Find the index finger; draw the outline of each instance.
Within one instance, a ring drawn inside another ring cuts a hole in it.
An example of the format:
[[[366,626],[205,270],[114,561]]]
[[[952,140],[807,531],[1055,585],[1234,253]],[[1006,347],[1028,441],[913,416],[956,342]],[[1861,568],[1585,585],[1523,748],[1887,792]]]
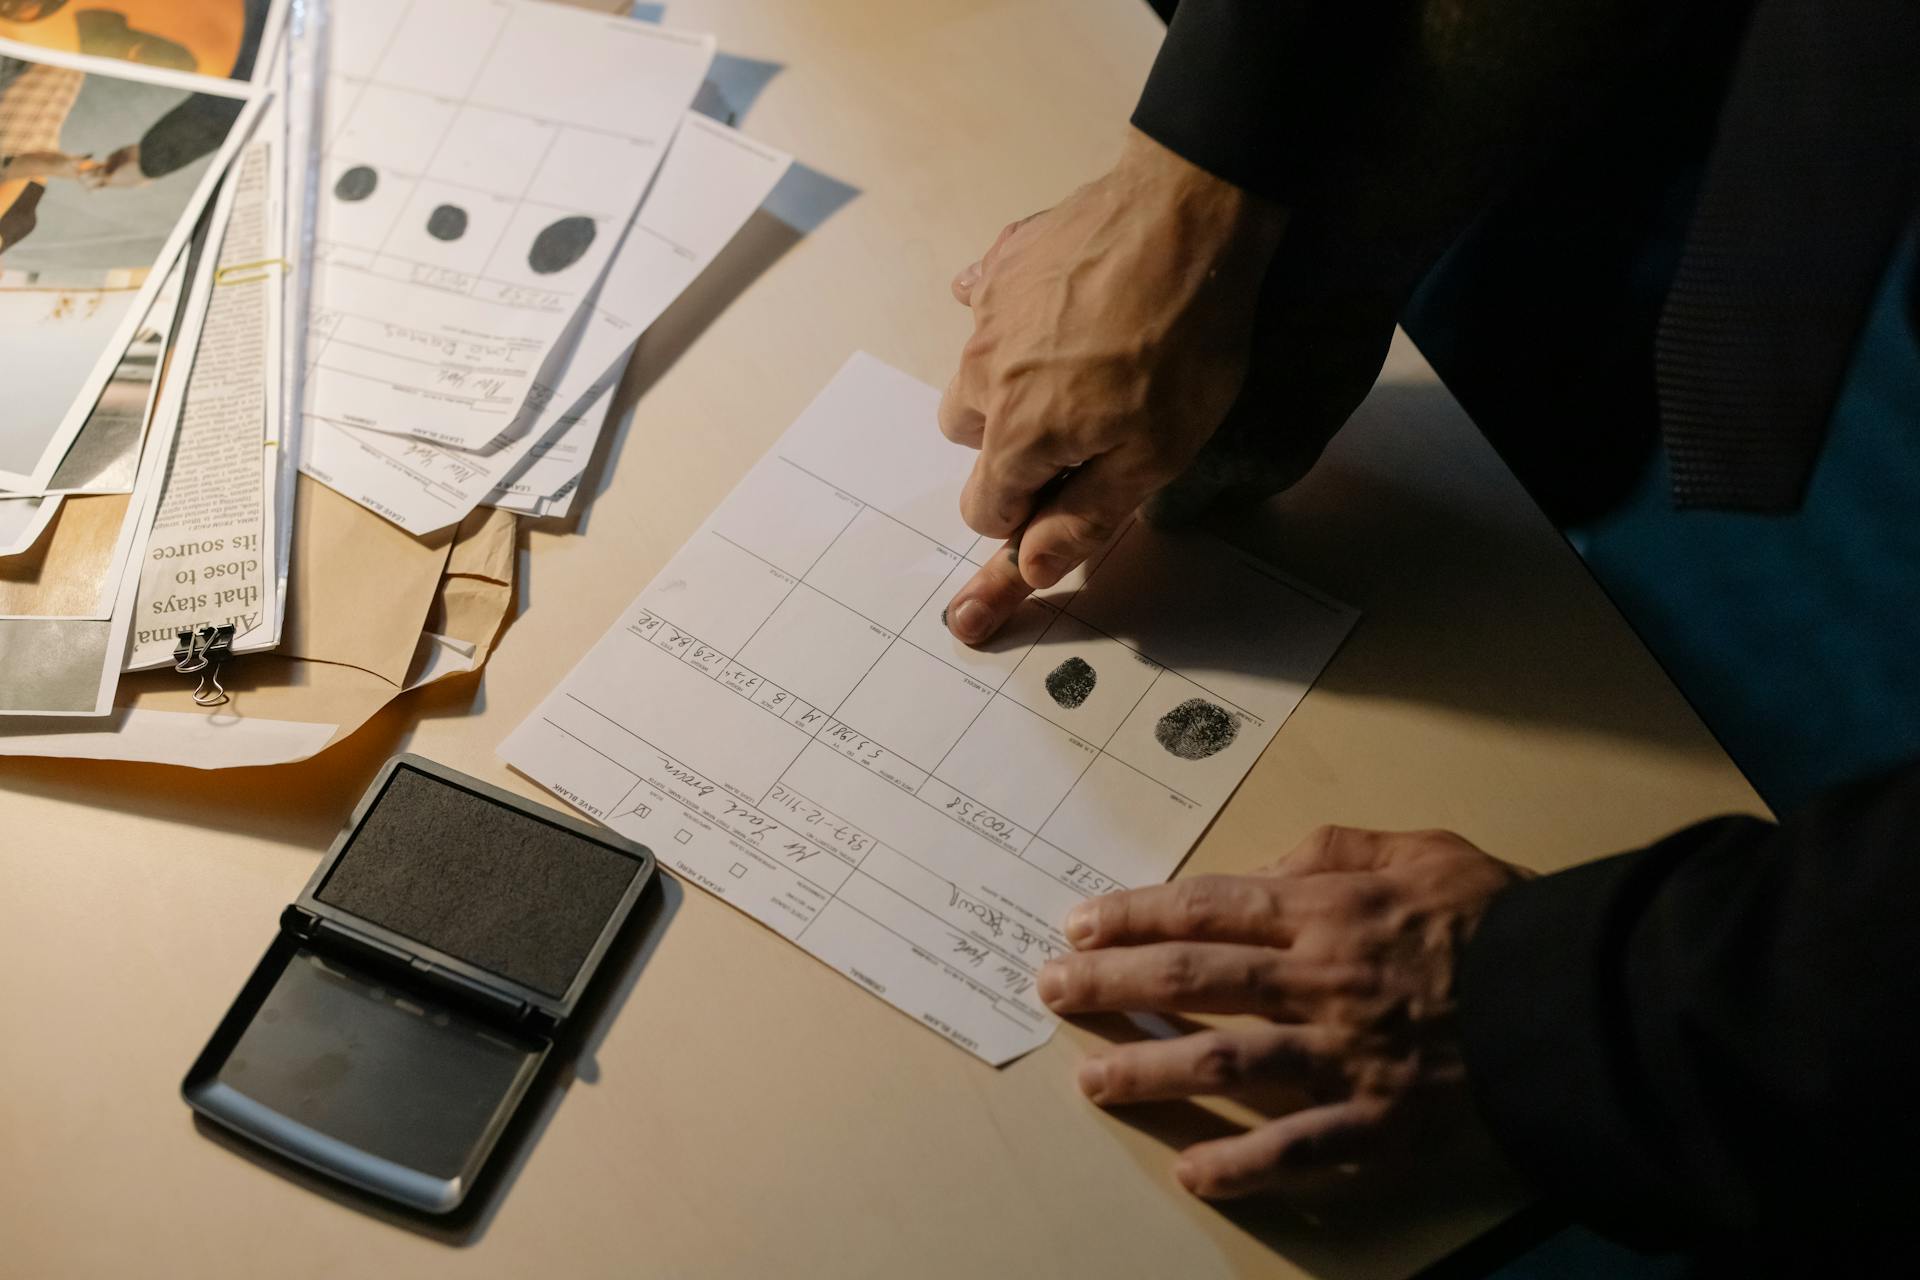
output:
[[[1078,950],[1184,939],[1286,946],[1293,931],[1286,923],[1285,897],[1270,879],[1246,875],[1201,875],[1169,883],[1111,893],[1079,903],[1067,915],[1062,929],[1069,942]]]
[[[1080,460],[1058,457],[1039,441],[1010,444],[994,439],[990,424],[978,455],[960,496],[961,513],[967,525],[985,537],[1009,537],[1024,525],[1033,512],[1039,492],[1059,476],[1063,468]]]

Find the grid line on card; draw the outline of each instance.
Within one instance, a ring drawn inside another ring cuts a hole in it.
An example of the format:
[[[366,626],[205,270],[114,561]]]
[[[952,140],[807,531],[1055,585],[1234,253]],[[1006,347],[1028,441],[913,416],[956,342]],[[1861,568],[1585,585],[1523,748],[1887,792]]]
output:
[[[936,962],[977,989],[980,993],[988,998],[994,1008],[1029,1032],[1036,1030],[1033,1026],[1000,1010],[999,1005],[1008,998],[993,991],[971,975],[959,969],[940,957],[934,956]],[[841,906],[856,913],[873,924],[921,951],[926,951],[923,947],[844,899],[836,898],[836,902]]]
[[[796,939],[825,911],[826,905],[836,902],[854,911],[898,936],[897,932],[845,900],[836,889],[831,889],[790,865],[773,860],[763,849],[737,831],[717,822],[745,846],[768,858],[771,865],[811,885],[828,899],[795,935]],[[848,880],[857,875],[885,889],[934,921],[942,928],[959,937],[970,937],[952,923],[879,878],[863,871],[859,864],[849,867]],[[640,779],[633,770],[614,757],[548,718],[542,715],[541,721],[636,779],[622,796],[623,801],[638,787]],[[572,701],[667,759],[676,759],[663,749],[575,695],[567,694]],[[869,837],[872,846],[861,854],[862,863],[872,847],[884,847],[946,884],[957,893],[959,886],[900,850],[875,838]],[[981,992],[997,1001],[1012,998],[1004,992],[996,992],[973,975],[936,955],[935,959],[957,976],[980,988]],[[969,939],[985,947],[1004,960],[1030,974],[1034,972],[1033,966],[985,939]],[[795,830],[755,806],[755,810],[777,830]],[[1048,946],[1054,945],[1028,930],[1035,942]],[[610,817],[616,815],[619,806],[617,801],[614,809],[608,811]]]
[[[356,87],[352,100],[340,114],[333,134],[325,139],[325,151],[330,155],[333,144],[345,130],[366,91],[367,83],[363,81]],[[398,7],[394,22],[387,34],[380,53],[373,63],[375,70],[391,52],[400,30],[413,6],[413,0],[403,0]],[[312,352],[310,367],[318,367],[320,359],[333,341],[331,329],[322,339],[317,350]]]
[[[813,560],[807,569],[803,571],[799,578],[794,579],[789,586],[787,591],[756,627],[744,642],[740,646],[740,651],[744,652],[765,625],[786,602],[804,581],[806,574],[811,572],[832,548],[851,526],[860,513],[865,507],[862,503],[849,515],[848,520]],[[713,533],[738,549],[761,560],[777,570],[779,567],[771,564],[751,551],[715,529]]]
[[[429,180],[438,185],[504,200],[510,198],[493,188],[441,176],[409,171],[390,166],[383,166],[383,173],[411,181]],[[574,206],[544,200],[529,196],[522,203],[545,208],[571,211]],[[335,161],[359,159],[355,153],[335,151],[329,154]],[[382,252],[363,245],[351,246],[367,252]],[[625,140],[625,135],[614,135]]]
[[[437,389],[434,393],[436,398],[462,403],[474,408],[476,412],[497,413],[507,413],[512,411],[510,406],[503,408],[487,408],[489,404],[503,403],[496,397],[479,397],[463,396]],[[356,377],[365,380],[386,383],[386,379],[359,371],[332,365],[316,359],[310,367],[314,369],[323,369],[332,374]],[[378,428],[362,428],[372,430]]]
[[[563,128],[651,146],[660,145],[657,138],[571,120],[561,120],[523,111],[511,111],[489,104],[485,110],[557,129]],[[374,77],[355,77],[343,74],[338,78],[358,81],[363,85],[429,98],[437,101],[470,105],[467,95],[457,99],[415,86],[384,81]]]
[[[967,559],[963,553],[893,515],[882,508],[863,499],[850,491],[780,453],[779,459],[837,492],[842,494],[887,519],[914,533],[962,560]]]
[[[890,775],[873,768],[873,763],[857,757],[865,745],[869,744],[923,775],[922,780],[908,792],[922,804],[1004,853],[1024,858],[1024,852],[1038,836],[1037,830],[1030,831],[945,778],[937,778],[937,767],[928,769],[893,748],[838,718],[837,709],[827,711],[796,697],[779,685],[740,663],[736,657],[688,632],[654,609],[642,607],[640,616],[625,628],[628,633],[731,688],[764,712],[804,735],[801,746],[755,803],[757,807],[764,807],[775,789],[786,786],[786,775],[811,743],[830,737],[837,738],[842,728],[861,740],[852,754],[829,745],[836,754],[897,785]],[[996,838],[991,832],[950,812],[952,805],[943,807],[921,794],[927,783],[935,780],[971,805],[975,812],[992,816],[1025,834],[1026,839],[1020,848],[1014,848],[1012,842]],[[792,699],[794,707],[807,707],[800,723],[787,718],[787,712],[767,705],[753,696],[753,689],[772,688],[780,697]],[[1093,744],[1085,743],[1089,749],[1088,760],[1076,778],[1076,782],[1103,752]],[[752,678],[752,683],[727,684],[729,670],[745,673]],[[570,693],[569,698],[613,723],[619,723]],[[1077,858],[1096,872],[1106,875],[1098,866],[1076,854]],[[662,628],[674,634],[663,643],[656,637]],[[1048,871],[1050,877],[1069,887],[1077,887]],[[989,697],[975,715],[974,722],[992,701]],[[637,740],[645,742],[641,735],[626,729]],[[706,663],[705,657],[717,659],[711,666]],[[1177,790],[1167,787],[1174,795],[1181,795]],[[1181,794],[1182,801],[1193,803]],[[1155,779],[1156,785],[1167,786]],[[1022,706],[1030,714],[1036,714]]]
[[[816,585],[805,581],[804,576],[794,579],[794,587],[805,586],[810,590],[823,598],[828,600],[856,616],[891,637],[897,638],[899,633],[882,623],[839,599],[829,592],[823,590]],[[737,549],[767,565],[783,575],[789,577],[794,577],[778,565],[739,543],[737,541],[716,529],[710,530],[714,535]],[[813,564],[818,565],[820,558],[824,557],[826,551],[823,551],[821,557],[817,557]],[[790,596],[793,592],[791,587],[786,595]],[[809,566],[809,569],[805,572],[810,572],[813,566]],[[781,603],[783,603],[787,597],[783,596]],[[856,518],[860,511],[856,510],[855,514]],[[836,535],[834,541],[837,541],[839,535]],[[777,612],[778,605],[774,606]],[[743,643],[742,650],[746,647]],[[831,549],[831,542],[828,548]],[[852,524],[850,519],[849,526]],[[843,527],[842,534],[845,530]]]

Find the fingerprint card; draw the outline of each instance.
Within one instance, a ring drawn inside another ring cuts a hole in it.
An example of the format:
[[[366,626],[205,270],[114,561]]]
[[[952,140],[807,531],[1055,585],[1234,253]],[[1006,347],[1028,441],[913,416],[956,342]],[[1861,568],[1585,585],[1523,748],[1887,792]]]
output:
[[[316,246],[306,413],[320,423],[410,436],[467,450],[487,445],[514,422],[547,361],[595,290],[713,56],[713,38],[529,0],[342,0],[337,5]]]
[[[851,980],[982,1059],[1002,1064],[1046,1041],[1055,1023],[1033,990],[1041,964],[1067,949],[1059,924],[1081,898],[1169,877],[1339,648],[1358,614],[1208,534],[1170,535],[1132,523],[1087,567],[1036,596],[987,650],[962,646],[939,621],[940,608],[973,572],[979,543],[958,517],[958,497],[974,456],[936,430],[937,390],[858,354],[737,487],[559,687],[499,748],[505,760],[594,817],[654,847],[664,865],[777,931]]]

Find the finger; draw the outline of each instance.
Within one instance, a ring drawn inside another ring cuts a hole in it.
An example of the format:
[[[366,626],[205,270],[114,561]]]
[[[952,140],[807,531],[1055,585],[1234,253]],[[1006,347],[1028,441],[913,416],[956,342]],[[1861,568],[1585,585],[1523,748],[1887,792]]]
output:
[[[1026,523],[1033,510],[1035,495],[1075,459],[1067,458],[1048,441],[1011,443],[984,438],[981,452],[961,492],[960,507],[964,521],[976,532],[989,537],[1009,538]]]
[[[1369,988],[1369,974],[1364,966],[1297,958],[1280,949],[1228,943],[1165,942],[1148,945],[1069,954],[1046,963],[1036,984],[1040,997],[1055,1013],[1122,1011],[1262,1014],[1283,1021],[1305,1021],[1327,997],[1359,995]]]
[[[1209,1029],[1170,1040],[1150,1040],[1118,1046],[1084,1061],[1077,1076],[1080,1089],[1092,1102],[1104,1106],[1212,1095],[1232,1096],[1249,1088],[1267,1089],[1277,1084],[1303,1084],[1325,1078],[1333,1065],[1322,1033],[1300,1026],[1266,1023]]]
[[[963,306],[971,306],[971,296],[983,273],[983,262],[978,259],[955,274],[949,286],[955,299]]]
[[[1285,900],[1269,878],[1241,875],[1200,875],[1165,884],[1107,894],[1077,904],[1063,921],[1063,932],[1074,948],[1085,950],[1180,939],[1285,946],[1290,932],[1283,925]]]
[[[951,633],[967,645],[978,646],[990,640],[1013,615],[1031,591],[1020,572],[1017,561],[1017,544],[1010,544],[995,552],[991,558],[950,601],[942,616]]]
[[[1130,455],[1117,451],[1099,456],[1069,476],[1050,500],[1043,501],[1021,536],[1021,570],[1029,585],[1038,590],[1053,586],[1107,542],[1126,519],[1163,477]]]
[[[1369,1099],[1353,1100],[1298,1111],[1263,1124],[1246,1133],[1193,1145],[1184,1151],[1175,1168],[1175,1176],[1190,1192],[1207,1199],[1235,1198],[1282,1187],[1290,1175],[1363,1160],[1378,1150],[1385,1137],[1387,1109],[1384,1103]]]
[[[950,381],[939,404],[937,419],[940,431],[949,441],[977,449],[981,447],[984,433],[985,417],[974,405],[966,384],[968,369],[964,362]]]

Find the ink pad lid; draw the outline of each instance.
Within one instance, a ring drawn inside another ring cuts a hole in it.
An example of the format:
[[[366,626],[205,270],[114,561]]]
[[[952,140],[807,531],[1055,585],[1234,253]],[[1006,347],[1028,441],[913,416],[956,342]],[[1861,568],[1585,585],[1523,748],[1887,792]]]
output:
[[[312,1168],[414,1209],[443,1214],[460,1205],[590,986],[603,957],[652,879],[655,861],[642,845],[421,758],[402,754],[385,765],[297,900],[281,916],[281,931],[182,1084],[187,1103],[210,1120]]]

